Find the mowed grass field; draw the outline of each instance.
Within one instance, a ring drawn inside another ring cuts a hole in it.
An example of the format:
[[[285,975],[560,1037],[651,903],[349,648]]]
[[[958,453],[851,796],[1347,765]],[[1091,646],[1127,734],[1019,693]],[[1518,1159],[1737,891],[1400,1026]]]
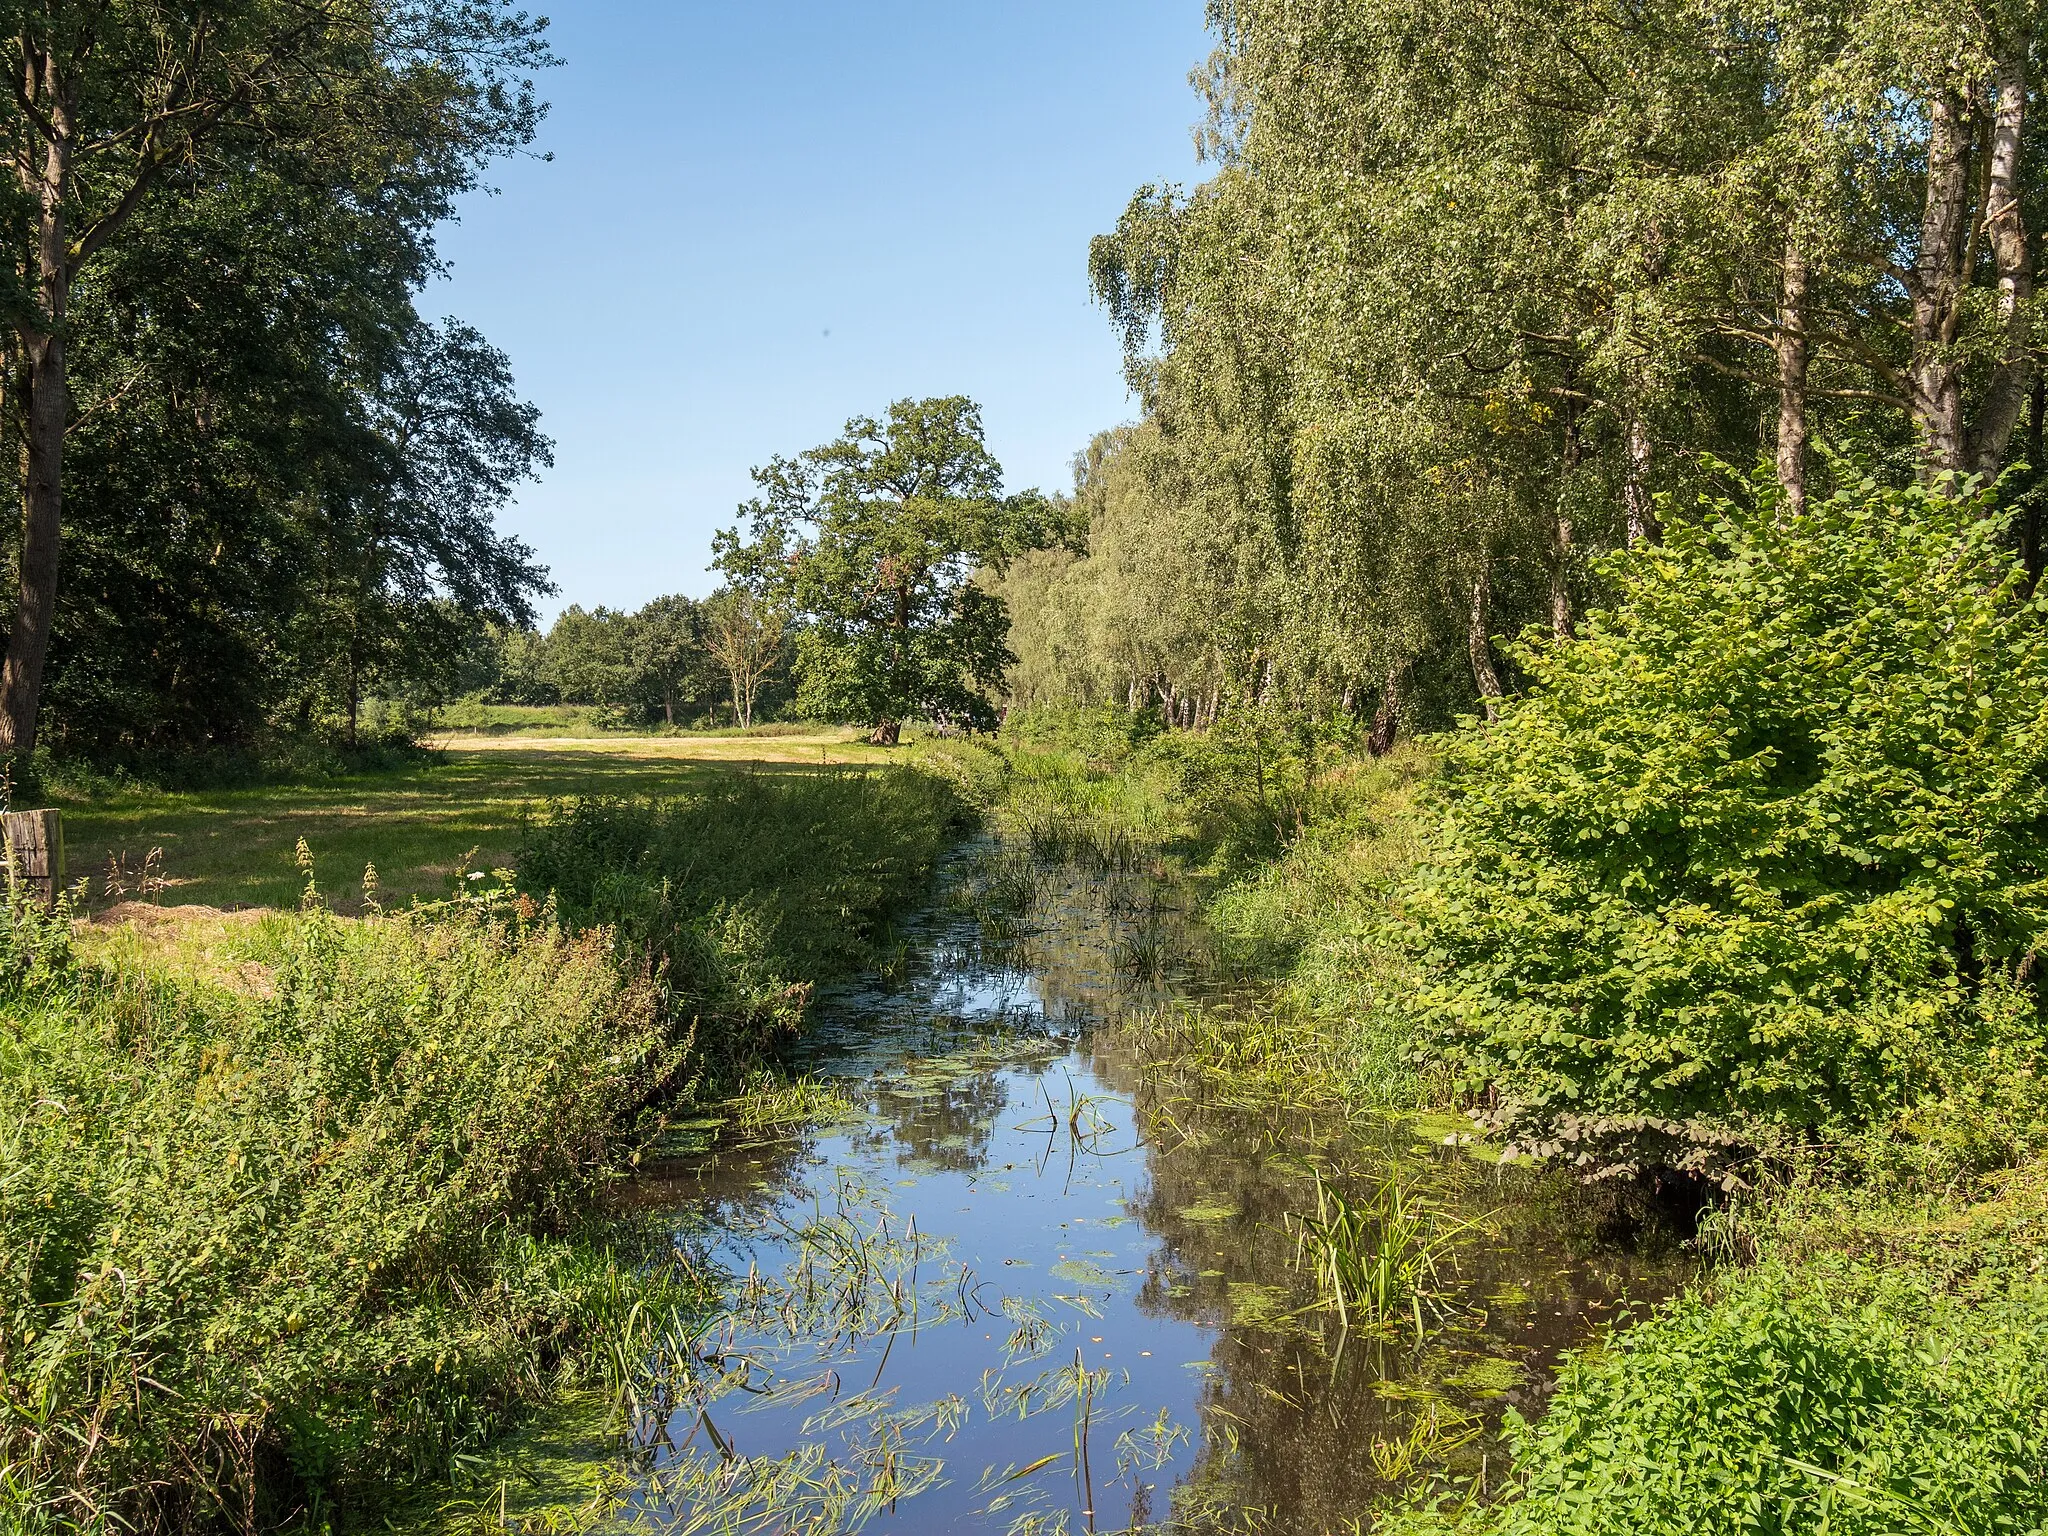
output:
[[[302,838],[313,852],[315,877],[331,906],[346,912],[360,907],[364,869],[374,864],[384,905],[446,895],[463,866],[485,870],[508,863],[520,844],[523,819],[547,800],[579,796],[675,794],[708,774],[742,771],[800,771],[899,760],[901,753],[865,746],[852,731],[798,735],[609,737],[584,739],[446,737],[437,742],[438,760],[405,770],[336,782],[197,792],[129,792],[51,800],[63,812],[68,884],[91,876],[90,904],[98,908],[138,894],[138,875],[152,849],[161,849],[162,903],[233,908],[294,905],[304,886],[294,855]],[[109,887],[110,868],[121,868],[126,891]]]

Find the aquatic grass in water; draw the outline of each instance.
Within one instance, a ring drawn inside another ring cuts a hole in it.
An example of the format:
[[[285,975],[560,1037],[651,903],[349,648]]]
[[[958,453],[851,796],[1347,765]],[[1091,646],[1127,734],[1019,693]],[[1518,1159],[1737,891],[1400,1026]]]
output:
[[[1412,1321],[1418,1346],[1424,1335],[1423,1312],[1439,1279],[1439,1267],[1461,1236],[1483,1225],[1483,1217],[1449,1221],[1432,1201],[1398,1176],[1387,1178],[1368,1200],[1353,1205],[1316,1174],[1316,1215],[1294,1217],[1297,1265],[1314,1275],[1324,1305],[1335,1311],[1342,1325],[1384,1330],[1394,1326],[1405,1312]]]

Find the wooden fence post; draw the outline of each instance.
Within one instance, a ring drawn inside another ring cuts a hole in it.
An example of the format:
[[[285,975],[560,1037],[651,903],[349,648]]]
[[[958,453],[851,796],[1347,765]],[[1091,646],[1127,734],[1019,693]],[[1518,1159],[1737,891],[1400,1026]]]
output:
[[[60,814],[56,809],[4,814],[0,819],[0,853],[4,853],[10,890],[19,882],[26,884],[47,907],[54,907],[61,891],[64,874],[64,845]]]

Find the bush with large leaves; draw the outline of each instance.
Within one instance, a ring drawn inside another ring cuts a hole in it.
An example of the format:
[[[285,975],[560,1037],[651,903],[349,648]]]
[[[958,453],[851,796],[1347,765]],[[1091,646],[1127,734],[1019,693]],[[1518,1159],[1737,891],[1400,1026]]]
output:
[[[1793,517],[1764,479],[1674,525],[1667,544],[1617,557],[1607,571],[1620,599],[1573,640],[1524,646],[1529,692],[1451,746],[1442,855],[1406,903],[1432,982],[1423,999],[1434,1040],[1517,1145],[1601,1171],[1655,1162],[1725,1168],[1728,1152],[1888,1125],[1967,1141],[1970,1156],[2005,1156],[2034,1134],[2043,1033],[2035,951],[2048,920],[2048,593],[2029,597],[1991,493],[1857,484]]]

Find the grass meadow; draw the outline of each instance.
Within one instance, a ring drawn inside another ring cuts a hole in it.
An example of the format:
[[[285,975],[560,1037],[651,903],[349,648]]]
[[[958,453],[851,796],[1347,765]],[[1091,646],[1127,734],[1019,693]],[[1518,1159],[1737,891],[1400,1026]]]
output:
[[[570,1408],[603,1423],[610,1445],[669,1340],[688,1337],[705,1285],[668,1241],[611,1212],[605,1191],[672,1122],[737,1089],[800,1024],[816,983],[862,963],[970,815],[952,783],[900,753],[901,772],[841,766],[861,752],[832,737],[613,749],[450,750],[417,767],[352,781],[215,792],[78,794],[64,804],[76,876],[99,871],[96,923],[0,894],[0,1534],[375,1528],[415,1491],[465,1486],[505,1432]],[[486,877],[452,899],[412,907],[408,895],[447,896],[472,849],[476,866],[519,863],[518,885]],[[127,889],[152,848],[166,881],[141,902]],[[310,846],[321,899],[307,899],[296,848]],[[364,865],[378,868],[377,903],[364,900]]]
[[[305,883],[295,859],[302,838],[314,854],[314,875],[336,911],[359,910],[365,866],[374,866],[385,905],[446,895],[462,867],[488,869],[508,863],[518,848],[527,817],[550,800],[592,796],[676,796],[731,771],[789,771],[900,760],[844,731],[752,736],[614,736],[584,739],[448,737],[438,741],[433,760],[395,771],[337,781],[198,791],[126,789],[60,793],[50,799],[64,814],[68,881],[93,880],[87,904],[99,909],[140,896],[166,904],[231,908],[295,905]]]

